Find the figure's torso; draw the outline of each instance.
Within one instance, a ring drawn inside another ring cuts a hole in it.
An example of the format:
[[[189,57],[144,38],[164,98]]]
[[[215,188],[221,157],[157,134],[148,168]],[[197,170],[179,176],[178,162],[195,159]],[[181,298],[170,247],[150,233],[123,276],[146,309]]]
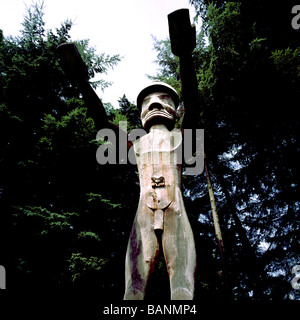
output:
[[[180,189],[181,183],[181,155],[182,137],[181,132],[176,130],[170,131],[166,129],[156,128],[158,129],[153,129],[147,134],[134,142],[134,148],[139,174],[141,193],[140,200],[147,202],[147,206],[152,209],[164,209],[175,199],[175,190]]]

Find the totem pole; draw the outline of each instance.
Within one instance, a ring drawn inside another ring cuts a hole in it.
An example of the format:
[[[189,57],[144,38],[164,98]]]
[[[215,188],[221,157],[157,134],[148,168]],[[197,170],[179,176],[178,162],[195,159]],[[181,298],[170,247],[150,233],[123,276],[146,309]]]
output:
[[[138,166],[140,186],[140,198],[127,249],[125,277],[126,289],[124,299],[139,300],[144,298],[147,283],[151,272],[154,268],[159,251],[163,251],[169,275],[172,300],[192,300],[194,293],[194,278],[196,263],[195,245],[192,230],[184,206],[181,190],[181,165],[179,160],[182,140],[180,131],[169,131],[174,128],[176,111],[178,104],[178,97],[176,91],[168,85],[160,83],[155,83],[142,90],[137,99],[138,105],[141,109],[141,119],[144,127],[149,133],[134,142],[134,149]],[[158,246],[162,242],[162,249]]]
[[[153,83],[142,90],[137,97],[137,105],[141,110],[141,120],[147,134],[134,141],[133,146],[139,173],[140,189],[140,195],[139,202],[129,239],[125,262],[125,300],[140,300],[144,299],[147,284],[151,273],[154,269],[159,251],[163,251],[169,275],[172,300],[192,300],[194,295],[194,289],[196,262],[196,254],[193,234],[184,205],[181,189],[181,170],[182,134],[181,130],[173,130],[175,123],[179,98],[177,92],[166,83]],[[186,115],[184,121],[194,129],[192,112],[197,106],[197,89],[196,78],[191,57],[191,53],[195,46],[195,29],[190,24],[188,9],[181,9],[169,15],[169,26],[172,49],[173,53],[180,57],[180,63],[182,86]],[[64,44],[58,47],[62,67],[72,76],[76,70],[76,78],[83,90],[83,96],[87,101],[89,110],[93,113],[98,129],[109,128],[117,132],[116,127],[107,120],[102,103],[88,83],[86,75],[86,69],[74,44]]]

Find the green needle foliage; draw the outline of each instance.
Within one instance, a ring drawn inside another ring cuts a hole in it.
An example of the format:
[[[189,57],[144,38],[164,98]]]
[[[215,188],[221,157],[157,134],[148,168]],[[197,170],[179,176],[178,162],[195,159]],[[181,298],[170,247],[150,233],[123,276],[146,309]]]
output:
[[[296,115],[300,91],[299,32],[291,27],[293,1],[287,1],[276,6],[272,2],[250,1],[233,2],[223,1],[190,0],[203,24],[198,34],[198,44],[192,55],[197,75],[200,100],[199,111],[194,115],[198,120],[198,128],[205,128],[205,151],[209,167],[224,239],[227,274],[232,298],[238,300],[250,299],[267,300],[299,299],[299,292],[291,286],[290,281],[295,275],[291,274],[292,267],[299,264],[299,183],[299,146],[298,137],[299,119]],[[186,191],[186,206],[194,227],[199,260],[198,266],[199,288],[198,294],[202,297],[224,298],[224,278],[218,276],[221,269],[220,258],[216,255],[217,243],[215,239],[204,175],[197,177],[188,177],[183,180]],[[160,41],[156,40],[155,47],[161,71],[153,78],[167,80],[170,84],[178,80],[177,58],[171,53],[169,40]]]
[[[67,78],[59,65],[55,50],[59,44],[72,41],[69,34],[72,25],[72,21],[66,21],[56,30],[45,30],[43,3],[28,6],[19,37],[6,37],[0,30],[0,126],[2,140],[0,144],[1,158],[0,166],[1,184],[1,225],[5,226],[1,236],[3,243],[0,262],[10,273],[9,285],[13,288],[28,287],[35,288],[46,287],[50,288],[81,287],[102,288],[111,287],[107,273],[120,263],[118,250],[126,251],[118,242],[127,243],[127,223],[120,222],[119,228],[113,225],[125,217],[121,203],[124,199],[118,193],[123,184],[119,175],[112,179],[113,168],[103,168],[97,165],[95,156],[97,148],[96,135],[97,129],[81,97],[80,89]],[[88,68],[89,77],[107,72],[120,61],[120,56],[116,55],[97,54],[95,48],[89,47],[89,40],[78,40],[76,44]],[[92,82],[93,87],[104,89],[110,84],[103,80]],[[117,283],[124,281],[121,274],[117,279],[111,280]]]
[[[224,300],[229,297],[238,301],[299,299],[299,290],[295,290],[289,282],[293,279],[292,268],[299,263],[299,147],[298,136],[299,120],[297,109],[300,99],[300,53],[299,32],[291,27],[293,1],[285,1],[280,6],[261,1],[243,1],[239,2],[190,0],[203,24],[197,35],[197,45],[193,53],[200,100],[199,110],[194,116],[200,128],[205,128],[205,151],[225,248],[226,279],[223,265],[218,253],[205,175],[182,177],[186,209],[194,232],[198,259],[196,278],[196,300],[201,302],[205,299]],[[59,65],[55,51],[59,44],[72,40],[69,34],[73,22],[67,20],[55,30],[45,30],[43,4],[30,6],[25,15],[20,37],[6,37],[0,30],[0,178],[1,244],[0,265],[5,266],[9,279],[6,284],[13,288],[72,288],[97,290],[98,296],[111,301],[122,299],[124,292],[124,264],[126,248],[139,197],[138,173],[133,165],[98,165],[96,159],[97,148],[95,120],[89,114],[88,107],[82,99],[81,89],[66,76]],[[102,80],[92,82],[93,75],[106,73],[120,61],[120,57],[97,53],[87,40],[77,40],[76,44],[88,68],[88,75],[93,86],[104,89],[110,84]],[[166,81],[180,91],[179,61],[171,52],[169,40],[154,39],[159,72],[150,78]],[[105,105],[108,117],[113,122],[128,121],[128,131],[141,126],[139,110],[124,96],[119,99],[119,109],[114,109],[110,103]],[[149,284],[148,299],[169,300],[169,284],[162,254]]]

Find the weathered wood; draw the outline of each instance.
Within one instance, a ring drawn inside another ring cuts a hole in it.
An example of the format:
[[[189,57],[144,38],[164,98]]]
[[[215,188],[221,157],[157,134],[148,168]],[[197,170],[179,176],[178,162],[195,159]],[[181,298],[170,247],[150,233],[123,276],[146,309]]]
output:
[[[141,190],[139,204],[127,247],[125,272],[126,286],[124,299],[135,300],[143,299],[150,274],[154,269],[159,250],[163,250],[170,280],[171,300],[193,300],[195,278],[196,258],[194,238],[184,205],[181,189],[181,153],[182,137],[180,131],[171,131],[174,127],[179,99],[175,90],[167,84],[156,83],[142,90],[137,101],[141,109],[141,119],[144,127],[149,133],[133,143],[138,167]],[[66,44],[58,47],[57,51],[61,59],[62,67],[82,89],[83,96],[86,101],[89,112],[93,115],[97,128],[111,128],[118,134],[120,129],[108,121],[102,102],[91,87],[87,79],[87,70],[74,44]],[[158,246],[162,242],[162,249]],[[128,143],[128,148],[132,147]],[[191,95],[185,94],[189,96],[190,101]]]
[[[142,104],[142,123],[149,128],[149,133],[133,143],[139,172],[140,186],[140,196],[139,203],[129,240],[126,257],[126,287],[124,299],[128,300],[137,299],[143,299],[149,277],[154,268],[159,250],[163,250],[170,280],[171,300],[192,300],[194,295],[194,277],[196,265],[196,258],[194,238],[184,205],[181,189],[181,164],[179,160],[182,142],[181,131],[169,131],[171,122],[174,127],[176,108],[173,99],[165,92],[153,92],[144,97]],[[159,248],[159,235],[162,235],[162,248]],[[162,234],[156,232],[161,229]],[[152,90],[157,90],[154,85]]]

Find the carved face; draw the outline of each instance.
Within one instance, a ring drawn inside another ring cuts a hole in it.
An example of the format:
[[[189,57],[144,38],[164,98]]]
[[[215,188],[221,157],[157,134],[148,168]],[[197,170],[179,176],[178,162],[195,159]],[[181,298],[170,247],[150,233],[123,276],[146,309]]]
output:
[[[141,119],[144,128],[148,130],[153,124],[165,124],[170,130],[174,127],[176,116],[176,109],[175,104],[172,98],[168,93],[160,92],[156,92],[150,94],[145,97],[142,103]]]

